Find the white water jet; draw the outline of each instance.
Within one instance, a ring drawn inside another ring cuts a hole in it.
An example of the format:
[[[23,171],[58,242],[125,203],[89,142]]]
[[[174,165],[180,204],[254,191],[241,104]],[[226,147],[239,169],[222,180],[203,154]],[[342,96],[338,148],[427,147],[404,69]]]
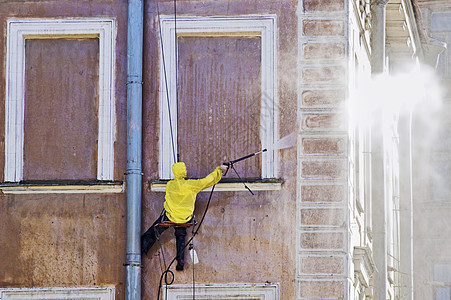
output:
[[[285,136],[280,139],[275,143],[272,145],[267,147],[268,150],[276,150],[287,149],[295,146],[296,144],[296,132],[293,132]]]

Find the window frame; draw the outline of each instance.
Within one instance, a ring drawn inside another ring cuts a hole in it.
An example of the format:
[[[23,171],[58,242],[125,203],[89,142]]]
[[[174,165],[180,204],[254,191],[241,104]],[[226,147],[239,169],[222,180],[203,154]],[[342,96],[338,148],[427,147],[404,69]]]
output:
[[[105,287],[59,287],[37,288],[8,288],[0,289],[0,299],[6,300],[11,299],[17,300],[20,299],[39,299],[46,300],[53,299],[57,300],[62,299],[86,299],[88,296],[90,299],[107,300],[115,300],[115,287],[111,286],[107,286]]]
[[[173,177],[171,167],[174,162],[173,147],[177,150],[177,124],[176,81],[176,36],[188,36],[209,37],[220,36],[253,37],[257,36],[261,38],[261,97],[260,132],[262,147],[274,145],[277,139],[277,76],[277,22],[276,15],[259,16],[209,17],[177,17],[177,24],[172,16],[160,16],[161,36],[163,45],[160,45],[159,118],[160,129],[159,134],[159,179],[169,179]],[[269,148],[267,152],[262,153],[262,162],[261,179],[277,178],[277,151]],[[171,138],[171,124],[173,134]],[[251,152],[260,149],[252,149]],[[169,101],[166,99],[169,94]]]
[[[244,299],[273,300],[280,300],[280,287],[278,283],[256,284],[247,284],[231,283],[229,284],[196,284],[195,289],[196,296],[202,299],[211,299],[209,297],[224,299]],[[193,296],[193,285],[170,285],[163,288],[163,294],[167,295],[167,300],[186,299]]]
[[[112,181],[114,172],[115,111],[114,84],[115,57],[114,53],[115,47],[115,18],[106,18],[92,19],[7,19],[6,87],[5,112],[5,159],[4,182],[19,182],[23,180],[24,117],[25,71],[25,41],[29,39],[86,38],[99,38],[99,84],[98,88],[99,100],[98,123],[97,181]]]

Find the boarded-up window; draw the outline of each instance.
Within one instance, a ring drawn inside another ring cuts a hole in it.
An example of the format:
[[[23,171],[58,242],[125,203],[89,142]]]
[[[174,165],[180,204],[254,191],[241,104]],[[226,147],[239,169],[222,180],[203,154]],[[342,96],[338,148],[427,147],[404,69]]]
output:
[[[178,110],[178,149],[181,160],[187,163],[188,177],[202,177],[209,173],[214,167],[225,161],[233,160],[261,149],[260,125],[261,99],[261,37],[178,37],[178,97],[179,101]],[[242,178],[261,178],[261,156],[256,156],[238,163],[234,166]],[[236,177],[233,171],[227,177]]]
[[[27,40],[25,45],[25,108],[24,131],[24,155],[23,180],[95,180],[97,173],[98,100],[99,40],[94,38],[89,39],[37,39]]]
[[[263,147],[269,147],[274,144],[277,134],[277,97],[276,80],[277,76],[276,59],[276,20],[274,16],[236,17],[192,17],[177,19],[177,29],[173,17],[161,16],[160,21],[163,47],[161,47],[159,95],[160,122],[159,137],[159,174],[161,179],[170,179],[172,175],[171,166],[177,160],[174,150],[178,150],[181,160],[188,164],[188,177],[203,177],[215,166],[225,161],[233,160],[258,151]],[[276,151],[269,151],[236,164],[236,168],[241,176],[247,178],[277,178],[277,166]],[[229,172],[228,178],[237,177],[233,172]]]

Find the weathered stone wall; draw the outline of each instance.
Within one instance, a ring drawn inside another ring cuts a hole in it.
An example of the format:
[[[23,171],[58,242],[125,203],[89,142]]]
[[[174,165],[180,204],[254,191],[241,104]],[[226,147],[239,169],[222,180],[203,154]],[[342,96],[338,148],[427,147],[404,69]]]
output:
[[[195,242],[201,263],[196,266],[196,283],[279,283],[281,299],[346,297],[347,279],[346,181],[346,132],[345,115],[341,109],[346,93],[346,1],[221,1],[180,1],[177,14],[190,16],[275,14],[277,18],[278,56],[278,135],[282,137],[293,132],[297,132],[299,150],[295,147],[279,152],[279,177],[285,180],[280,191],[257,192],[255,197],[246,192],[227,192],[215,193],[202,229]],[[125,219],[126,201],[124,193],[113,195],[76,194],[59,195],[55,194],[12,196],[2,195],[0,199],[0,243],[5,246],[0,247],[0,287],[38,287],[112,285],[116,287],[116,299],[124,299]],[[0,5],[0,36],[1,82],[5,82],[6,18],[48,18],[115,17],[117,24],[115,90],[117,125],[114,180],[123,180],[126,162],[126,45],[127,1],[2,1]],[[143,138],[143,231],[147,228],[161,212],[164,194],[150,191],[149,180],[158,179],[158,117],[159,47],[157,7],[154,1],[146,1],[144,35]],[[161,271],[155,247],[143,260],[142,279],[142,299],[155,299]],[[167,257],[173,258],[175,246],[170,230],[161,238]],[[192,283],[190,264],[187,259],[186,272],[176,272],[175,285]],[[161,14],[173,14],[173,1],[160,1]],[[199,196],[196,215],[202,215],[208,196],[207,192]],[[4,132],[4,105],[0,105],[0,132]],[[4,165],[4,147],[0,147],[0,166]],[[0,83],[0,99],[5,97],[5,85]]]
[[[0,195],[0,288],[51,287],[115,286],[117,299],[123,299],[124,291],[125,269],[123,265],[125,259],[126,229],[126,200],[125,193],[113,194],[85,194],[54,194]],[[116,140],[115,147],[114,180],[124,180],[126,160],[126,63],[127,1],[0,1],[0,99],[5,99],[6,39],[7,20],[13,18],[48,18],[52,19],[75,18],[116,18],[115,80]],[[2,100],[0,107],[0,178],[3,182],[4,162],[5,104]],[[42,146],[38,143],[27,146],[30,151]],[[49,124],[59,116],[46,116]],[[62,153],[54,153],[54,160],[62,158]],[[61,88],[45,86],[41,89]]]
[[[194,243],[200,261],[195,270],[196,284],[260,283],[271,282],[280,284],[280,299],[295,299],[296,290],[294,284],[296,264],[296,147],[279,151],[279,169],[278,176],[284,180],[281,191],[259,191],[254,197],[248,192],[215,192],[200,232],[196,237]],[[278,136],[283,137],[297,130],[297,32],[296,1],[215,1],[182,1],[177,4],[178,16],[204,16],[277,15],[277,50]],[[149,3],[146,8],[145,45],[145,65],[150,66],[149,72],[145,73],[144,80],[149,88],[144,89],[144,114],[148,119],[144,128],[144,181],[147,185],[144,190],[143,215],[143,230],[147,229],[161,212],[165,193],[151,191],[149,181],[158,179],[158,94],[156,90],[158,86],[158,73],[152,67],[158,66],[158,39],[157,6]],[[155,299],[161,274],[158,253],[160,245],[155,245],[143,259],[143,299]],[[167,262],[174,257],[175,249],[173,230],[169,229],[162,235],[162,244]],[[192,265],[187,255],[184,272],[175,272],[175,284],[192,284]],[[199,193],[195,213],[197,221],[200,221],[210,193]],[[173,10],[173,1],[160,2],[160,13],[172,15]],[[228,143],[243,142],[232,138]],[[249,148],[249,153],[255,151]]]
[[[299,65],[300,81],[299,106],[300,134],[298,164],[299,171],[298,224],[298,265],[296,277],[298,299],[325,298],[347,299],[349,286],[348,254],[349,226],[347,204],[348,195],[347,178],[347,122],[344,108],[347,91],[347,52],[348,24],[347,1],[325,1],[305,0],[301,2],[298,10],[299,20]]]

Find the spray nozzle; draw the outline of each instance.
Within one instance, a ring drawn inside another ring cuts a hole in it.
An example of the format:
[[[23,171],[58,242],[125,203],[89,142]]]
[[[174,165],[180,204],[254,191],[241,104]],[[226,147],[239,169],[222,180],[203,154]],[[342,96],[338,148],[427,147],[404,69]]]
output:
[[[225,165],[229,167],[233,165],[235,163],[246,159],[252,157],[256,155],[267,151],[267,149],[263,149],[263,150],[253,153],[237,159],[235,160],[223,163]]]
[[[234,167],[234,163],[241,161],[254,156],[256,155],[267,151],[266,147],[265,149],[262,150],[245,156],[232,161],[226,162],[222,164],[225,165],[228,167],[224,175],[225,176],[230,168],[231,168],[234,170],[238,177],[243,183],[246,189],[253,195],[255,194],[252,191],[241,178],[237,172]]]

